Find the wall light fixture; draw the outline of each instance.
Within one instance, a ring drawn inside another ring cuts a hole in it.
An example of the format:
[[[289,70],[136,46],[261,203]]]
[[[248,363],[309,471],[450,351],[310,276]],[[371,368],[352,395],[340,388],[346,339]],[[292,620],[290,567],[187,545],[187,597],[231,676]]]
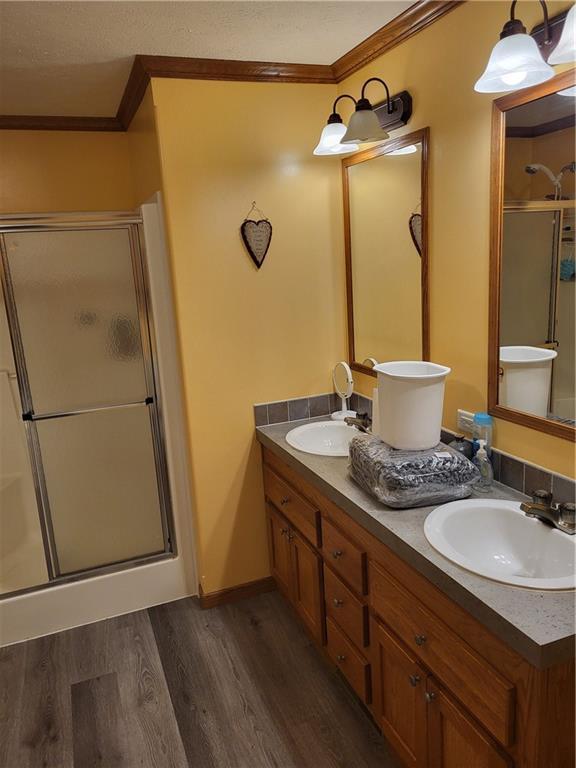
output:
[[[528,34],[523,24],[514,14],[517,0],[513,0],[510,9],[510,18],[505,24],[500,35],[500,41],[493,47],[486,69],[473,88],[479,93],[495,93],[518,90],[544,82],[554,76],[554,69],[545,62],[535,40]],[[549,42],[548,13],[544,0],[539,0],[544,14],[545,40]]]

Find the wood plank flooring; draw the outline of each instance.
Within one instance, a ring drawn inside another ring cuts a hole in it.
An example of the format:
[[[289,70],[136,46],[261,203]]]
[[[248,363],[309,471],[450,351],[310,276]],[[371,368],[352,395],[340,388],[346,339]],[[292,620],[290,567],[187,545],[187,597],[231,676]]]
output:
[[[378,730],[338,673],[324,660],[278,593],[270,593],[202,612],[194,600],[186,599],[6,648],[0,650],[0,768],[398,768]]]

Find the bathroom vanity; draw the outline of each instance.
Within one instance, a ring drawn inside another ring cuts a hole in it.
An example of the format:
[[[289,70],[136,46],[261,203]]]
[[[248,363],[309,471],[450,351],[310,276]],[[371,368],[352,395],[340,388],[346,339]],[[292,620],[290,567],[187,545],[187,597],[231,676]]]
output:
[[[263,469],[271,568],[275,581],[318,646],[344,676],[406,766],[438,768],[566,768],[574,763],[574,593],[527,590],[492,582],[468,572],[446,560],[429,545],[424,536],[423,523],[431,508],[390,510],[369,497],[347,477],[347,459],[304,454],[290,447],[283,438],[295,423],[258,428],[257,437],[263,447]],[[516,499],[520,496],[504,486],[496,486],[494,497]]]

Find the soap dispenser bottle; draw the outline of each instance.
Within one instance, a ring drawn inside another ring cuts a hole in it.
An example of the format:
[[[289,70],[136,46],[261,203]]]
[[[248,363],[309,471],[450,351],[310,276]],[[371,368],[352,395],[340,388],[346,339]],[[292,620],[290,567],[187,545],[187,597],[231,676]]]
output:
[[[483,439],[479,439],[479,447],[473,460],[473,462],[477,467],[480,473],[480,477],[474,487],[478,492],[487,492],[491,490],[493,481],[493,468],[487,453],[486,446],[486,441]]]

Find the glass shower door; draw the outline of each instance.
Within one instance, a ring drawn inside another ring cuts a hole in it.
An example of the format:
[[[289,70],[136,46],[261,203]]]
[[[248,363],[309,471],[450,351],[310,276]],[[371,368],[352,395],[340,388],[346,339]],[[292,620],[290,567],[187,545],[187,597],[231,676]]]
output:
[[[4,284],[27,435],[37,481],[37,490],[52,579],[113,564],[169,552],[171,547],[168,531],[169,499],[164,452],[158,411],[144,281],[136,226],[124,225],[5,233],[3,247]]]

